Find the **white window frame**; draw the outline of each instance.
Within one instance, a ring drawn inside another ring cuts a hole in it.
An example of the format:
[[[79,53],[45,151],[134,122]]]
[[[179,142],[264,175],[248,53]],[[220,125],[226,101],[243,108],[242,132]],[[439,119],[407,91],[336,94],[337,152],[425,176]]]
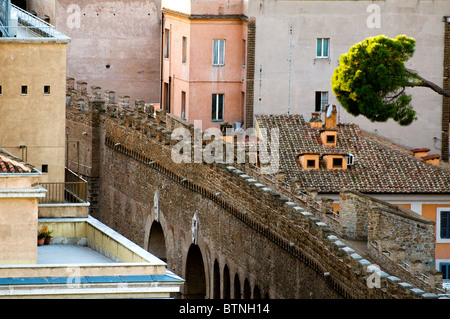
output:
[[[324,112],[325,109],[326,111],[326,107],[329,103],[329,92],[327,91],[316,91],[315,94],[317,97],[317,93],[320,93],[320,110],[315,109],[316,112]],[[326,101],[325,99],[324,97],[326,97]],[[316,108],[316,105],[315,106]]]
[[[438,207],[436,213],[436,243],[450,243],[450,238],[441,238],[441,214],[443,211],[450,212],[450,207]]]
[[[328,38],[317,38],[316,41],[316,58],[319,59],[329,59],[330,55],[330,39]],[[327,42],[327,51],[325,56],[324,54],[324,43]],[[318,54],[317,49],[319,45],[319,41],[321,41],[321,44],[320,55]]]
[[[213,42],[213,52],[212,61],[214,66],[221,66],[225,65],[225,56],[226,40],[224,39],[214,39]],[[217,42],[217,47],[216,45]]]
[[[450,259],[436,259],[435,262],[435,269],[438,271],[440,271],[440,264],[443,263],[450,264]],[[443,279],[446,280],[448,283],[450,280],[450,279]]]
[[[211,117],[211,121],[216,122],[220,122],[224,121],[225,98],[225,94],[221,93],[214,93],[212,94],[212,98],[213,100],[214,96],[216,97],[213,105],[210,106],[213,108],[214,108],[214,113],[215,113],[214,117]],[[222,97],[222,118],[218,118],[219,112],[219,99],[221,95]],[[212,114],[213,116],[213,111]]]

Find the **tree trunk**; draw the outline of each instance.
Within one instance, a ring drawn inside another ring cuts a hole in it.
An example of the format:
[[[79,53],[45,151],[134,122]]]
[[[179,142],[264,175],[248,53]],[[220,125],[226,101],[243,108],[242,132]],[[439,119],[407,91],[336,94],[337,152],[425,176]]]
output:
[[[444,89],[432,82],[427,80],[422,77],[416,72],[412,70],[406,69],[407,72],[411,74],[419,80],[419,82],[415,83],[411,83],[410,87],[415,87],[417,86],[422,87],[426,87],[431,89],[437,93],[441,95],[446,97],[450,97],[450,91],[448,91]]]

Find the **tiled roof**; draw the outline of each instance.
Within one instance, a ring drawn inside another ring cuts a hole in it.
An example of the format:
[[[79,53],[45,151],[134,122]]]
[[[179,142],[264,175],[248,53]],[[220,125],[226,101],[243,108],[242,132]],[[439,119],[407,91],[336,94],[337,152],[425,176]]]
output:
[[[11,154],[1,149],[0,150],[0,174],[3,173],[29,173],[33,171],[33,167],[27,164],[22,162]]]
[[[260,128],[266,128],[268,133],[271,128],[278,128],[280,137],[279,146],[280,168],[286,175],[285,179],[288,184],[295,180],[299,181],[303,189],[311,187],[322,193],[337,193],[343,188],[366,193],[450,193],[450,171],[427,163],[416,157],[411,152],[407,153],[400,152],[398,148],[393,148],[366,137],[356,124],[337,124],[337,146],[332,148],[323,145],[320,138],[320,129],[314,128],[300,115],[256,115],[256,120]],[[354,165],[349,166],[347,170],[328,170],[322,163],[318,170],[304,170],[301,165],[296,163],[295,156],[305,152],[322,154],[339,153],[352,154],[354,158]]]

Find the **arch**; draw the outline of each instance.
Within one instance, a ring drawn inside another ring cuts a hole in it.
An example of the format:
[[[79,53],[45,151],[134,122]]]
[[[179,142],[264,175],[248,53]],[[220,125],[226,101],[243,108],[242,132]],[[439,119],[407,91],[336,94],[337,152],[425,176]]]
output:
[[[206,295],[206,282],[205,269],[202,254],[199,247],[197,245],[191,244],[187,255],[185,277],[186,282],[185,283],[183,299],[204,299]]]
[[[227,265],[225,265],[223,273],[223,299],[229,299],[231,298],[230,293],[230,276],[229,269]]]
[[[166,249],[165,239],[164,232],[160,223],[156,221],[154,221],[151,227],[148,244],[148,251],[165,262],[167,262]]]
[[[261,295],[259,287],[256,285],[255,284],[253,291],[253,299],[261,299]]]
[[[239,275],[236,273],[234,277],[234,287],[233,292],[234,290],[233,297],[235,299],[241,299],[241,289],[240,284]]]
[[[213,299],[220,299],[220,270],[217,259],[214,261],[213,278]]]
[[[247,278],[246,278],[244,282],[244,288],[243,295],[243,299],[250,299],[251,297],[251,291],[250,284]]]

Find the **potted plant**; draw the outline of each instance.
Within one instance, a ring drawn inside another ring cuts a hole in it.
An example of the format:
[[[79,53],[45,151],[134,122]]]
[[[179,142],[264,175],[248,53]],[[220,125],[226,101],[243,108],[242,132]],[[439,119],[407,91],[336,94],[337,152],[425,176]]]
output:
[[[42,225],[41,230],[38,231],[38,245],[49,244],[51,240],[53,231],[48,229],[48,226],[43,226]]]

